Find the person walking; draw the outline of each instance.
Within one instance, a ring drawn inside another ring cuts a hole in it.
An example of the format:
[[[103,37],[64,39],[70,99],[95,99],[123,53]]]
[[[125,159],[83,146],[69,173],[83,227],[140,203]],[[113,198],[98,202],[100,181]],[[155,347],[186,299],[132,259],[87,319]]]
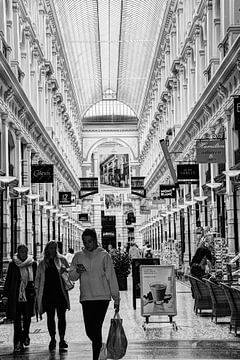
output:
[[[23,346],[29,346],[30,342],[29,332],[31,321],[31,317],[34,316],[35,291],[34,286],[35,275],[36,275],[37,264],[33,259],[31,255],[28,255],[28,248],[24,243],[17,246],[17,253],[13,255],[13,258],[8,267],[4,288],[2,302],[7,305],[6,317],[14,322],[14,335],[13,339],[14,347],[14,352],[18,353],[23,350]]]
[[[66,322],[66,309],[70,310],[70,305],[68,293],[64,286],[64,283],[61,276],[62,273],[68,270],[69,265],[65,257],[58,252],[57,247],[57,242],[52,240],[46,244],[44,251],[44,256],[42,260],[40,260],[37,270],[35,282],[38,312],[41,317],[46,311],[47,317],[47,325],[49,334],[51,338],[49,345],[49,350],[52,351],[56,349],[56,341],[55,337],[56,335],[55,312],[57,312],[58,322],[58,330],[60,339],[59,344],[59,350],[65,350],[69,347],[65,340]]]
[[[132,261],[133,258],[139,258],[141,257],[141,253],[136,243],[132,243],[129,250],[129,255]]]
[[[70,278],[73,282],[79,279],[80,285],[80,302],[82,306],[86,334],[92,342],[92,346],[93,360],[98,360],[102,344],[102,326],[111,298],[114,300],[114,307],[116,312],[118,312],[120,300],[118,284],[111,257],[107,251],[98,246],[97,235],[95,229],[88,228],[83,231],[82,237],[84,248],[82,251],[76,253],[73,258],[69,273]]]
[[[69,248],[67,254],[65,256],[69,264],[70,265],[71,265],[72,259],[74,255],[74,249],[73,248]]]

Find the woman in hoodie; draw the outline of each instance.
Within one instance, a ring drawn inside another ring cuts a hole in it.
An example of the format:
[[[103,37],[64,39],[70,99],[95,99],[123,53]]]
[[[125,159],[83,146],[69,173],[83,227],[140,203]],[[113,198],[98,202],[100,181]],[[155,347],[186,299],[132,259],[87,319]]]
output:
[[[45,311],[47,314],[47,325],[49,334],[51,338],[49,345],[49,350],[52,351],[56,349],[56,341],[55,337],[56,333],[55,315],[55,311],[57,312],[58,322],[58,328],[60,340],[59,345],[59,350],[65,350],[69,347],[64,338],[65,337],[66,323],[66,309],[70,310],[70,306],[68,293],[65,288],[62,279],[61,274],[69,268],[69,265],[65,257],[58,252],[57,247],[57,242],[52,240],[46,244],[44,251],[44,258],[39,263],[36,276],[35,284],[38,310],[40,317]]]
[[[98,246],[96,231],[89,228],[84,230],[82,237],[84,247],[83,251],[77,252],[73,258],[69,273],[71,280],[75,281],[79,279],[80,285],[80,302],[82,305],[85,328],[87,335],[92,342],[93,360],[98,360],[102,344],[102,327],[111,297],[114,301],[114,308],[117,313],[119,310],[119,304],[120,300],[118,284],[111,258],[107,251]]]

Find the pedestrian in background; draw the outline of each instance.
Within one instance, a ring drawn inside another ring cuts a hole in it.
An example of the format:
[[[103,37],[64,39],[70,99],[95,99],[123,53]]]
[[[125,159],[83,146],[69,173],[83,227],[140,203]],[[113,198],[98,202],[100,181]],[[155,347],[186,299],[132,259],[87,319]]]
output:
[[[4,286],[3,298],[2,299],[3,303],[7,305],[6,317],[14,322],[14,336],[13,340],[15,353],[19,353],[23,349],[23,345],[27,347],[30,343],[29,332],[31,322],[31,318],[34,314],[35,293],[34,284],[37,266],[37,264],[33,259],[31,255],[28,255],[28,248],[24,243],[17,246],[17,253],[14,255],[12,260],[9,264],[6,279]]]
[[[44,257],[39,263],[37,270],[35,283],[38,311],[40,316],[46,312],[47,316],[47,325],[49,334],[51,338],[49,345],[50,352],[56,348],[56,341],[55,337],[56,335],[55,312],[57,312],[58,322],[58,330],[60,339],[59,344],[59,350],[65,350],[69,347],[65,340],[66,322],[66,309],[70,310],[70,305],[68,293],[65,289],[61,274],[69,269],[69,265],[65,257],[58,252],[57,247],[57,242],[52,240],[46,244],[44,251]]]
[[[136,243],[132,243],[134,244],[131,244],[129,251],[129,255],[132,261],[133,258],[139,258],[141,257],[141,253]]]
[[[84,230],[82,237],[84,247],[83,251],[77,252],[73,258],[69,273],[71,280],[75,281],[79,279],[80,285],[80,302],[82,305],[86,334],[92,342],[93,360],[98,360],[102,343],[102,326],[111,298],[114,300],[114,308],[117,313],[119,310],[119,304],[120,300],[118,284],[111,257],[106,250],[98,246],[96,231],[89,228]]]
[[[69,264],[70,266],[74,255],[74,249],[73,248],[69,248],[67,254],[65,256]]]

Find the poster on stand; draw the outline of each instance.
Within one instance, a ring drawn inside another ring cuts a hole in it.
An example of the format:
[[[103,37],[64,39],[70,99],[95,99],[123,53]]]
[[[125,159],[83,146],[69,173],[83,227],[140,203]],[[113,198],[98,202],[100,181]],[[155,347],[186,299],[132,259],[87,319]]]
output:
[[[170,265],[142,265],[140,268],[140,283],[141,305],[141,316],[161,315],[174,316],[177,314],[176,297],[176,283],[174,266]]]

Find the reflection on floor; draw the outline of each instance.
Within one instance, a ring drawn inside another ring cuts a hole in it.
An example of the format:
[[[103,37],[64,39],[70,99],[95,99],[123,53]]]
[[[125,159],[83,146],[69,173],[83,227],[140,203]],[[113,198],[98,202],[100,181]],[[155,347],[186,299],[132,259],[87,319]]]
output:
[[[177,281],[177,316],[174,317],[174,323],[170,324],[167,316],[157,317],[150,317],[150,323],[145,325],[145,331],[143,326],[145,319],[141,316],[140,299],[137,299],[137,309],[133,311],[132,300],[132,280],[129,276],[128,283],[128,291],[121,292],[121,305],[120,314],[123,319],[123,324],[129,343],[126,355],[124,359],[144,360],[151,359],[240,359],[240,338],[234,336],[234,333],[229,333],[229,317],[221,319],[224,323],[218,324],[212,323],[209,311],[205,316],[195,315],[193,309],[193,301],[190,288],[185,284]],[[58,348],[55,353],[50,354],[48,350],[49,337],[46,328],[46,317],[41,321],[32,320],[31,331],[31,345],[21,355],[13,356],[12,351],[12,342],[13,328],[12,324],[6,324],[0,325],[0,360],[10,359],[35,360],[41,359],[56,360],[60,359],[65,360],[91,360],[91,347],[88,339],[85,333],[82,315],[81,306],[78,301],[79,296],[78,283],[70,293],[71,303],[71,310],[67,314],[67,329],[66,338],[69,343],[69,352],[59,353]],[[114,313],[112,302],[111,304],[104,323],[103,332],[103,338],[106,342],[110,320]]]

